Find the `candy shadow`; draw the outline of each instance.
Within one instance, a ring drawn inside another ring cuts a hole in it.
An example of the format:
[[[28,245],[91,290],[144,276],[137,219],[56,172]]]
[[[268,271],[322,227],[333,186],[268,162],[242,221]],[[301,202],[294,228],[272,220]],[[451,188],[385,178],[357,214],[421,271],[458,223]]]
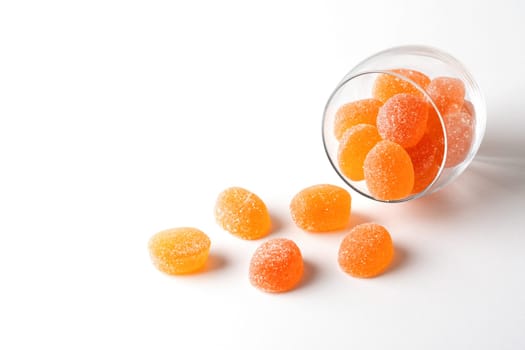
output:
[[[315,283],[316,281],[319,277],[319,268],[312,262],[309,260],[305,259],[303,260],[304,266],[304,270],[302,279],[299,285],[299,288],[303,288]]]
[[[500,132],[488,130],[478,154],[468,168],[457,180],[435,193],[408,203],[405,208],[415,215],[429,219],[448,217],[456,217],[473,216],[481,212],[489,212],[496,209],[507,201],[521,197],[525,199],[525,138],[515,133],[504,134]]]
[[[394,250],[395,248],[393,260],[389,267],[385,270],[384,274],[388,274],[393,273],[407,265],[407,264],[410,260],[410,255],[406,248],[400,245],[396,244]]]
[[[361,224],[362,224],[374,221],[374,219],[369,216],[365,214],[360,213],[352,212],[350,219],[349,226],[348,224],[347,229],[350,229]]]
[[[209,254],[207,261],[204,267],[198,271],[195,272],[195,274],[212,272],[223,269],[229,264],[229,262],[225,255],[219,253],[213,252]]]
[[[280,231],[284,228],[285,224],[285,222],[283,218],[277,213],[273,211],[270,211],[271,226],[271,230],[270,234],[279,232]]]

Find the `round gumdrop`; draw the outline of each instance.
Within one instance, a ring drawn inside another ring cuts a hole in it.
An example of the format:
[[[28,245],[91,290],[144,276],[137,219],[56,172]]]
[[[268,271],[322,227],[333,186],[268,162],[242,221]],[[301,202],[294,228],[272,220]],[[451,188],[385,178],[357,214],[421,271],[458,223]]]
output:
[[[323,184],[308,187],[302,190],[294,196],[290,204],[290,211],[292,219],[297,226],[304,230],[314,232],[324,232],[342,229],[348,225],[350,217],[351,207],[351,195],[344,189],[335,185]]]
[[[336,113],[334,124],[334,133],[337,140],[340,140],[346,130],[358,124],[370,124],[375,126],[378,112],[382,102],[375,99],[364,99],[348,103],[340,107]]]
[[[160,232],[151,237],[148,247],[153,264],[161,271],[173,275],[184,274],[196,271],[203,267],[207,260],[211,243],[207,235],[195,228],[187,227],[181,227],[165,230]]]
[[[266,242],[257,248],[251,260],[249,270],[249,277],[252,285],[266,292],[284,292],[293,289],[301,280],[303,274],[304,266],[302,256],[299,248],[294,242],[288,239],[276,238]]]
[[[380,74],[376,79],[373,86],[372,94],[374,98],[384,103],[390,98],[396,94],[405,93],[413,94],[421,97],[424,95],[410,82],[389,74]],[[407,78],[424,90],[430,82],[430,79],[424,74],[415,70],[403,69],[393,69],[391,71]]]
[[[407,197],[412,191],[414,184],[414,169],[410,157],[403,147],[391,141],[385,140],[377,143],[370,151],[367,155],[364,162],[364,172],[367,187],[373,197],[380,200],[397,200]]]
[[[417,145],[406,150],[411,159],[414,170],[414,185],[411,193],[418,193],[424,190],[429,185],[430,185],[436,176],[438,174],[441,162],[440,154],[442,154],[442,145],[428,133],[426,133]]]
[[[446,128],[447,146],[448,144],[445,167],[449,168],[460,164],[467,156],[470,150],[472,144],[474,133],[474,117],[468,113],[463,111],[456,112],[447,114],[444,117]]]
[[[381,138],[375,126],[367,124],[358,124],[347,130],[340,141],[338,152],[338,162],[340,170],[345,176],[352,180],[357,181],[364,179],[363,163],[367,154],[374,145],[381,140]]]
[[[433,79],[427,87],[427,91],[439,110],[443,114],[457,112],[461,109],[464,103],[465,89],[464,83],[460,79],[449,77],[438,77]]]
[[[397,143],[403,147],[408,148],[416,145],[422,137],[427,127],[428,111],[428,105],[422,97],[417,96],[410,94],[398,94],[389,99],[380,109],[377,118],[377,128],[379,133],[383,139],[389,140]]]
[[[373,223],[366,223],[354,227],[344,238],[340,245],[338,256],[338,262],[343,271],[355,277],[367,278],[376,276],[383,272],[390,264],[394,255],[394,248],[390,234],[383,226]]]
[[[215,208],[215,217],[218,224],[227,231],[241,238],[251,240],[258,239],[267,235],[271,229],[271,219],[266,206],[262,200],[255,194],[243,188],[237,187],[231,187],[220,193],[216,201]]]

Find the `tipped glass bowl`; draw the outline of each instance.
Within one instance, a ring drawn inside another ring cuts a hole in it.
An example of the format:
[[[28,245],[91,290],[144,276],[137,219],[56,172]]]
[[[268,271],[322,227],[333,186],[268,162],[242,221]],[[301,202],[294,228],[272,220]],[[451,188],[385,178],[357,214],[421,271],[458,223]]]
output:
[[[484,98],[480,89],[472,76],[460,62],[449,54],[431,47],[421,46],[402,46],[388,49],[373,55],[364,60],[353,68],[336,87],[328,100],[324,110],[322,132],[324,147],[329,160],[334,169],[343,180],[347,184],[357,192],[369,198],[383,202],[402,202],[416,199],[439,190],[456,179],[470,164],[479,148],[483,137],[486,125],[486,108]],[[407,82],[419,91],[438,116],[444,136],[442,148],[443,154],[443,159],[439,166],[439,170],[427,187],[416,193],[412,193],[403,198],[388,200],[376,198],[369,191],[365,181],[355,181],[348,178],[341,170],[338,160],[338,152],[339,142],[334,134],[334,125],[336,114],[340,107],[347,103],[359,100],[372,98],[372,91],[376,79],[382,74],[387,74]],[[406,77],[395,72],[396,69],[407,69],[421,72],[431,79],[438,77],[450,77],[459,79],[465,84],[465,100],[472,103],[474,121],[473,126],[473,134],[468,153],[460,163],[452,167],[446,167],[445,164],[449,148],[444,117],[430,96],[423,87]]]

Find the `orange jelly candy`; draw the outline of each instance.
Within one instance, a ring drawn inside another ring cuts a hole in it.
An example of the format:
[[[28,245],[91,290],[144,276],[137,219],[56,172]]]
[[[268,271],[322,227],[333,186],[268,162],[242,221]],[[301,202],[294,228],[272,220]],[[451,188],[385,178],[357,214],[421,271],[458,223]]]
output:
[[[424,190],[427,186],[431,184],[439,171],[441,161],[440,154],[442,155],[442,145],[428,133],[426,133],[417,145],[411,148],[406,149],[407,152],[411,159],[414,170],[414,186],[411,193],[418,193]]]
[[[372,92],[373,97],[383,103],[396,94],[407,93],[416,95],[422,97],[423,95],[414,85],[409,82],[389,74],[380,74],[375,80]],[[392,72],[399,74],[409,79],[419,86],[423,89],[426,89],[430,82],[430,79],[424,74],[415,70],[403,69],[393,69]]]
[[[460,111],[448,113],[443,116],[446,130],[447,142],[447,158],[445,163],[445,167],[449,168],[457,165],[465,159],[470,149],[474,135],[474,128],[475,124],[474,109],[472,105],[469,101],[464,101]],[[435,141],[439,150],[436,159],[438,163],[442,162],[444,149],[443,148],[444,144],[442,127],[437,114],[433,109],[429,109],[429,117],[427,125],[427,132]]]
[[[363,166],[364,160],[367,154],[374,145],[381,140],[381,138],[375,126],[367,124],[358,124],[347,130],[340,141],[338,152],[338,159],[339,167],[342,173],[351,180],[358,181],[364,179],[364,173]]]
[[[364,162],[364,171],[366,183],[368,189],[374,198],[381,200],[394,200],[401,199],[407,196],[411,193],[414,186],[414,171],[411,159],[403,147],[391,141],[385,140],[377,143],[370,151],[367,155]]]
[[[370,124],[375,126],[378,112],[382,102],[375,99],[364,99],[348,103],[339,108],[336,114],[334,124],[334,133],[337,140],[341,139],[346,130],[358,124]]]
[[[202,268],[207,260],[211,244],[208,236],[198,229],[189,227],[182,227],[180,228],[174,228],[159,232],[152,237],[149,242],[149,252],[154,265],[161,271],[173,275],[184,274],[193,272]]]
[[[474,133],[474,117],[465,111],[456,112],[447,114],[444,117],[446,127],[447,143],[448,146],[445,167],[453,167],[461,163],[467,156],[472,144]]]
[[[450,77],[437,77],[431,81],[427,88],[428,93],[436,105],[439,111],[443,114],[458,112],[462,107],[464,103],[465,89],[464,83],[458,79]]]
[[[258,239],[267,235],[271,229],[271,219],[269,213],[265,204],[258,196],[243,188],[237,187],[231,187],[220,193],[217,199],[215,207],[215,217],[218,224],[227,231],[241,238],[251,240]]]
[[[322,184],[305,188],[294,196],[290,204],[290,210],[292,218],[296,225],[304,230],[314,232],[326,232],[345,228],[349,223],[351,208],[351,196],[346,190],[337,186],[326,184]]]
[[[420,141],[427,127],[428,111],[428,105],[422,97],[417,96],[410,94],[398,94],[389,99],[380,109],[377,118],[377,128],[380,134],[383,139],[393,141],[406,148],[414,146]]]
[[[366,223],[354,227],[344,238],[340,245],[338,257],[338,262],[343,271],[355,277],[367,278],[376,276],[383,272],[390,264],[394,255],[394,246],[390,234],[383,226],[372,223]]]
[[[300,251],[296,244],[291,240],[280,238],[276,238],[266,242],[257,248],[250,262],[249,275],[250,281],[252,285],[266,292],[284,292],[293,289],[301,280],[303,274],[304,266],[302,256]]]

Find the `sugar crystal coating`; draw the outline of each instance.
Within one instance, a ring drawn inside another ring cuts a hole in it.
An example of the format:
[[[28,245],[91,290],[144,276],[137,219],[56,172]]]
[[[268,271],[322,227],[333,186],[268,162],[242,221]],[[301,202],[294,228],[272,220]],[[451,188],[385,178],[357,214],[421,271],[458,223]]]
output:
[[[382,138],[388,140],[395,142],[403,147],[408,148],[416,145],[422,137],[427,127],[428,111],[428,105],[422,97],[417,96],[410,94],[397,94],[389,99],[380,109],[377,118],[377,128]]]
[[[255,194],[243,188],[237,187],[231,187],[220,193],[215,204],[215,217],[218,224],[227,231],[241,238],[251,240],[258,239],[267,235],[271,229],[271,219],[266,206],[262,200]]]
[[[382,102],[375,99],[364,99],[348,103],[340,107],[336,113],[334,124],[334,133],[337,140],[341,139],[346,130],[358,124],[370,124],[375,126],[378,112]]]
[[[449,77],[438,77],[433,79],[427,87],[427,91],[441,113],[443,114],[458,112],[462,107],[464,103],[465,89],[464,83],[460,79]]]
[[[441,164],[443,159],[444,151],[444,136],[443,127],[440,119],[435,109],[429,104],[429,111],[426,130],[425,134],[432,139],[437,148],[436,161],[437,164]]]
[[[366,156],[364,164],[364,171],[367,188],[374,198],[382,200],[395,200],[407,197],[412,191],[414,184],[414,170],[410,157],[403,147],[391,141],[384,140],[377,143]]]
[[[461,163],[467,156],[470,150],[472,144],[474,133],[474,117],[468,113],[463,111],[456,112],[447,114],[444,117],[446,127],[447,143],[448,146],[445,167],[453,167]]]
[[[390,234],[383,226],[373,223],[366,223],[354,227],[344,238],[340,245],[338,257],[338,262],[342,270],[355,277],[367,278],[376,276],[383,272],[390,264],[394,255],[394,246]]]
[[[374,145],[381,140],[381,138],[375,126],[367,124],[358,124],[347,130],[340,141],[338,152],[338,161],[339,167],[342,173],[351,180],[358,181],[364,179],[364,173],[363,166],[364,160],[367,154]]]
[[[293,289],[301,280],[303,274],[304,266],[301,252],[297,245],[289,239],[277,238],[269,240],[258,247],[255,252],[250,262],[249,275],[250,281],[252,285],[266,292],[284,292]]]
[[[414,170],[414,186],[412,190],[413,193],[418,193],[424,190],[429,185],[430,185],[436,176],[438,174],[441,162],[440,154],[442,154],[442,144],[440,144],[438,140],[434,139],[431,134],[426,133],[417,145],[411,148],[406,149],[407,152],[411,159]]]
[[[290,211],[292,219],[298,227],[304,230],[314,232],[324,232],[342,229],[348,225],[350,217],[351,207],[351,195],[344,189],[337,186],[326,184],[322,184],[309,187],[302,190],[294,196],[290,204]]]
[[[465,100],[462,105],[459,111],[442,114],[445,125],[447,141],[447,158],[445,163],[445,167],[449,168],[457,165],[463,161],[467,156],[473,141],[475,122],[475,111],[471,102]],[[442,127],[437,114],[434,109],[429,109],[429,116],[427,124],[427,133],[431,135],[440,150],[436,159],[440,164],[443,157],[444,150],[443,147],[444,144]]]
[[[154,265],[161,271],[173,275],[184,274],[196,271],[203,267],[208,257],[210,246],[210,241],[207,235],[195,228],[187,227],[181,227],[165,230],[160,232],[151,237],[148,245],[150,256]]]
[[[375,80],[372,92],[373,97],[383,103],[396,94],[407,93],[422,97],[423,95],[412,83],[389,74],[380,74]],[[431,80],[424,74],[415,70],[405,69],[393,69],[392,72],[399,74],[409,79],[416,84],[422,89],[426,89]]]

